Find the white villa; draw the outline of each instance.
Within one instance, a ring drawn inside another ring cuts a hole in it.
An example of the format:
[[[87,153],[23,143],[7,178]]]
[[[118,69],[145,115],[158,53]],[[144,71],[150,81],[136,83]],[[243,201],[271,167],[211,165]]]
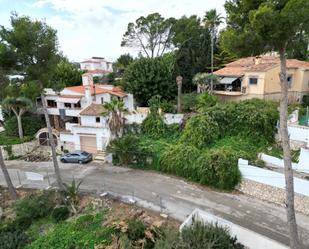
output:
[[[110,62],[106,60],[102,57],[93,57],[91,58],[81,62],[80,63],[81,70],[85,70],[88,73],[92,74],[93,77],[98,76],[96,77],[101,77],[108,74],[113,72],[112,62]]]
[[[52,126],[57,130],[60,131],[60,145],[63,149],[74,150],[83,150],[95,153],[104,150],[110,139],[110,131],[108,127],[107,120],[102,114],[103,110],[102,104],[109,102],[115,98],[123,101],[125,106],[130,112],[134,110],[134,106],[133,95],[125,93],[122,89],[111,85],[104,85],[94,84],[92,74],[87,73],[82,76],[83,80],[83,85],[64,88],[59,95],[51,89],[45,89],[45,99]],[[38,135],[40,140],[44,140],[47,137],[46,130]]]

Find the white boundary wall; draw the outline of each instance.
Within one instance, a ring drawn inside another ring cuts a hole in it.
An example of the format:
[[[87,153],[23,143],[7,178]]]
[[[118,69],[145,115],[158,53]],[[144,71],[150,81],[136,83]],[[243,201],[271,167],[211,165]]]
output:
[[[213,224],[217,223],[219,226],[227,228],[232,236],[236,236],[238,241],[250,249],[265,249],[269,248],[274,249],[286,249],[290,248],[286,246],[269,238],[240,226],[224,219],[199,209],[195,209],[190,215],[183,223],[180,227],[181,231],[185,226],[189,226],[195,221],[200,221],[206,223],[213,223]]]
[[[308,174],[309,174],[309,150],[302,148],[301,149],[299,159],[299,163],[292,163],[292,167],[294,170]],[[272,156],[262,153],[260,153],[259,158],[260,156],[260,159],[274,167],[279,168],[284,168],[284,163],[283,159],[282,159]]]
[[[307,147],[309,147],[309,127],[298,125],[292,124],[288,124],[288,131],[290,138],[290,140],[298,141],[306,143]]]
[[[248,161],[240,159],[239,160],[238,165],[243,179],[251,180],[256,182],[275,187],[283,189],[285,189],[285,179],[284,174],[261,168],[249,165],[248,166]],[[295,193],[301,194],[309,197],[309,181],[294,177],[294,189]]]

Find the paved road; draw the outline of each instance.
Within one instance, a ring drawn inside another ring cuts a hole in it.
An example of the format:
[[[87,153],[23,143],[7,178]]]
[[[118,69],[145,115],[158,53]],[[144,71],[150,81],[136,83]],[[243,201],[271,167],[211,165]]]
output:
[[[82,189],[99,193],[110,191],[122,195],[131,195],[142,200],[140,204],[156,209],[163,209],[164,212],[177,219],[182,220],[197,207],[214,214],[287,245],[288,245],[288,235],[285,210],[281,207],[240,194],[222,193],[216,192],[203,187],[192,184],[176,178],[148,171],[135,170],[112,166],[96,162],[85,165],[65,164],[60,164],[62,176],[65,181],[69,182],[74,178],[83,180]],[[27,181],[22,173],[20,173],[21,182],[26,187],[32,187],[43,188],[48,186],[48,177],[51,184],[55,184],[55,179],[51,162],[32,163],[21,161],[9,161],[7,164],[11,176],[15,185],[19,184],[17,171],[30,171],[40,173],[45,176],[44,182],[31,182]],[[297,214],[297,220],[302,241],[306,246],[303,248],[309,248],[309,217],[301,214]],[[0,184],[4,184],[3,177],[0,172]]]

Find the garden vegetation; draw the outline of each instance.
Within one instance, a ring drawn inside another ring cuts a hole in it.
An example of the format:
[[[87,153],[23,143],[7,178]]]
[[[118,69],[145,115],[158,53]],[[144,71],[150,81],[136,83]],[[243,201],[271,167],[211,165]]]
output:
[[[274,145],[274,138],[277,128],[278,112],[276,103],[257,99],[243,101],[238,103],[221,103],[214,97],[205,93],[196,97],[196,107],[192,107],[192,110],[199,110],[186,123],[183,129],[179,126],[169,126],[165,124],[162,115],[158,112],[160,103],[155,101],[149,102],[151,112],[141,125],[141,129],[135,128],[133,134],[129,128],[127,134],[112,143],[108,150],[113,154],[116,164],[147,169],[152,169],[171,174],[205,185],[224,190],[232,190],[241,181],[241,175],[238,166],[238,158],[244,158],[257,165],[262,166],[257,156],[259,152],[265,151],[268,147]]]

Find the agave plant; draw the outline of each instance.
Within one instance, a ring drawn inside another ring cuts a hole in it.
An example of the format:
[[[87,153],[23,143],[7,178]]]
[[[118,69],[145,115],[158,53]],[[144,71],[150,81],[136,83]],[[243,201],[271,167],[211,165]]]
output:
[[[71,183],[72,184],[68,184],[64,183],[65,189],[64,194],[67,202],[68,202],[72,209],[73,213],[77,213],[76,205],[77,206],[79,202],[79,192],[80,186],[82,182],[83,181],[79,181],[78,184],[73,177],[73,179]]]

